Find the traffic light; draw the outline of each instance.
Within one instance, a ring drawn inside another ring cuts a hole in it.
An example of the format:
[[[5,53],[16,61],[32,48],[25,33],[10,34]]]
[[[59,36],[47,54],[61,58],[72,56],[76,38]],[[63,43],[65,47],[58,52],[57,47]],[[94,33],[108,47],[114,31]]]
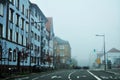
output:
[[[96,49],[94,49],[94,52],[96,52]]]

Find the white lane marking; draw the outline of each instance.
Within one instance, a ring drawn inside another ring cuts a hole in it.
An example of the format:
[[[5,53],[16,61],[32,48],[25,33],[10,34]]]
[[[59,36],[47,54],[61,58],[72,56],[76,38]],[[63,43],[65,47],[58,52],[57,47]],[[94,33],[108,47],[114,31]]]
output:
[[[31,80],[36,80],[40,78],[38,77],[34,78]]]
[[[78,75],[77,78],[80,78]]]
[[[94,74],[92,73],[88,70],[86,71],[89,73],[98,80],[103,80],[101,79]]]
[[[74,72],[72,72],[68,75],[68,79],[71,80],[72,80],[70,77],[72,74],[76,72],[75,70]]]
[[[58,78],[63,78],[60,76],[58,76]]]
[[[51,79],[58,78],[63,78],[60,76],[52,76]]]
[[[84,77],[88,77],[85,75],[81,76]]]
[[[51,79],[57,78],[57,76],[52,76]]]
[[[103,79],[109,79],[109,77],[103,76],[99,76]]]

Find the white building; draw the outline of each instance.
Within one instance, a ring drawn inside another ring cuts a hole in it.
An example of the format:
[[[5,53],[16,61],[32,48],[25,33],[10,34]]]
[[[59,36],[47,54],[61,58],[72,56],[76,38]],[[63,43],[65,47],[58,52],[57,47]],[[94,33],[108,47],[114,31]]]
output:
[[[108,68],[111,64],[112,69],[113,68],[116,67],[114,68],[120,67],[120,50],[113,48],[111,49],[107,52],[105,56],[106,56],[106,64]],[[102,65],[104,62],[104,56],[102,56],[101,59]]]

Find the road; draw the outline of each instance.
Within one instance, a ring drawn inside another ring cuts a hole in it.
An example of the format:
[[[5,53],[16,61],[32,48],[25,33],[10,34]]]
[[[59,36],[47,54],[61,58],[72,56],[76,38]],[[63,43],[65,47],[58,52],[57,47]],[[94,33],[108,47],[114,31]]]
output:
[[[13,79],[16,80],[120,80],[120,75],[116,74],[116,75],[111,73],[100,70],[60,70],[62,71],[50,72],[52,73],[38,74],[34,74],[19,78]]]

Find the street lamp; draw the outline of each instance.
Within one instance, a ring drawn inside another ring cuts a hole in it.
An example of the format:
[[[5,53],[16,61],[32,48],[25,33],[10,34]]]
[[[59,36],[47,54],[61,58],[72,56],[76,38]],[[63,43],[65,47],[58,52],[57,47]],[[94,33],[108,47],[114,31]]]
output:
[[[104,46],[104,69],[106,72],[106,59],[105,46],[105,35],[99,35],[97,33],[96,37],[97,36],[103,37],[104,42],[103,40]]]

